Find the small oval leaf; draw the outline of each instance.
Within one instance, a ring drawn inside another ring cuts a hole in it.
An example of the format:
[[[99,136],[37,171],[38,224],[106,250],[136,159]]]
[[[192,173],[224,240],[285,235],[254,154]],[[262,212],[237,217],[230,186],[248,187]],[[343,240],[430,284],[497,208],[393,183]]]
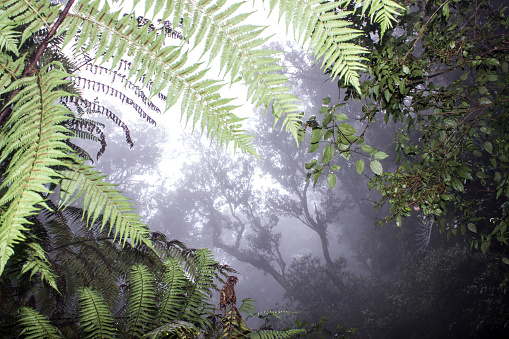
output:
[[[372,160],[370,164],[370,167],[373,172],[374,173],[381,176],[383,173],[383,168],[381,163],[377,160]]]
[[[361,159],[359,159],[356,163],[356,170],[359,175],[361,175],[363,173],[365,164],[364,165],[364,161]]]
[[[336,175],[332,173],[330,173],[327,178],[327,182],[329,186],[333,189],[335,188],[336,182]]]

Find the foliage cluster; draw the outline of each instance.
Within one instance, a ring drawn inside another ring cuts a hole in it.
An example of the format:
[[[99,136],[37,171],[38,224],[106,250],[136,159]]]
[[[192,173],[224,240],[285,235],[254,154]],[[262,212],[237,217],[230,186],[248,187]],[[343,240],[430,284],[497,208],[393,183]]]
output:
[[[320,112],[324,118],[311,118],[301,129],[301,139],[305,137],[304,130],[311,129],[310,152],[316,152],[323,143],[322,157],[307,164],[308,176],[316,181],[323,174],[327,174],[327,181],[333,188],[336,181],[334,171],[339,170],[338,157],[355,158],[357,173],[363,174],[366,158],[373,173],[369,187],[378,191],[382,197],[377,205],[390,204],[390,215],[382,221],[396,220],[398,225],[414,211],[439,221],[441,232],[450,235],[460,232],[473,237],[472,246],[485,253],[491,248],[509,265],[509,259],[502,254],[508,243],[507,239],[509,186],[508,167],[508,91],[508,27],[507,7],[499,1],[430,0],[409,2],[409,11],[398,20],[398,24],[374,40],[364,35],[361,45],[372,47],[373,52],[368,56],[369,66],[360,86],[361,94],[339,81],[339,87],[344,89],[344,101],[354,99],[362,103],[362,113],[358,117],[366,123],[360,133],[347,121],[349,117],[343,113],[343,103],[333,104],[327,97]],[[399,126],[394,141],[394,152],[365,144],[364,136],[371,123],[382,118],[385,123],[393,122]],[[389,156],[386,152],[394,154],[398,167],[394,170],[384,171],[381,161]]]

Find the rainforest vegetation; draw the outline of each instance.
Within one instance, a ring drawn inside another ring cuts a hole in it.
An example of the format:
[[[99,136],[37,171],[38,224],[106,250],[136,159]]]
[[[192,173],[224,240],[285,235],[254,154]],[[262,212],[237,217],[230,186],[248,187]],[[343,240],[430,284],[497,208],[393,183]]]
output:
[[[498,0],[260,0],[249,3],[221,0],[94,1],[7,0],[0,3],[0,333],[2,338],[159,338],[506,338],[509,334],[508,282],[509,166],[509,8]],[[186,127],[178,144],[186,154],[176,177],[149,181],[147,177],[164,177],[157,163],[162,156],[178,159],[177,147],[168,154],[162,143],[171,133],[155,123],[162,113]],[[270,41],[263,28],[250,22],[250,12],[264,8],[279,20],[296,43],[286,45]],[[248,120],[228,93],[235,87],[246,89],[244,99],[256,107]],[[240,297],[240,291],[256,290],[242,266],[264,273],[263,292]],[[264,305],[270,298],[280,300],[274,311],[257,312],[254,299]],[[140,116],[134,124],[127,114]],[[333,86],[323,90],[323,79]]]

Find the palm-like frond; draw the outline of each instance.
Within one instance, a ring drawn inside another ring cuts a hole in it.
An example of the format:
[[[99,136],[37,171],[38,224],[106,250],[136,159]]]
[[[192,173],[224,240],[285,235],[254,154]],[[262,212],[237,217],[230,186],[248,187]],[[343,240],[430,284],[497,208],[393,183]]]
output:
[[[163,21],[167,17],[180,18],[179,14],[183,16],[183,35],[192,42],[195,48],[199,46],[203,48],[203,54],[207,53],[209,64],[219,56],[220,70],[229,75],[233,83],[239,76],[248,87],[248,98],[257,106],[264,105],[266,109],[271,106],[277,121],[284,116],[282,127],[287,129],[296,137],[301,120],[302,106],[298,98],[288,93],[289,88],[281,86],[287,82],[286,76],[277,72],[285,69],[275,63],[280,60],[272,56],[279,51],[264,49],[256,49],[269,39],[260,37],[265,27],[243,24],[251,13],[244,13],[238,14],[238,10],[243,3],[237,3],[227,6],[225,1],[218,0],[190,1],[166,1],[166,9],[163,14]],[[155,11],[161,10],[160,3],[156,2],[153,7]]]
[[[57,328],[54,327],[47,318],[36,311],[28,307],[21,307],[19,311],[20,315],[20,319],[19,323],[23,329],[20,334],[23,338],[30,339],[37,339],[41,338],[52,339],[59,339],[63,337]]]
[[[131,212],[134,208],[129,200],[121,195],[114,187],[115,185],[104,181],[105,176],[95,170],[91,167],[83,164],[80,160],[74,163],[68,163],[69,170],[61,172],[63,177],[61,184],[61,198],[60,205],[65,206],[75,201],[83,196],[84,216],[93,224],[102,213],[102,227],[104,227],[109,219],[109,233],[113,233],[114,237],[124,244],[129,237],[134,246],[142,242],[150,246],[150,241],[148,238],[149,230],[147,226],[141,222],[139,216]]]
[[[345,9],[353,0],[330,1],[316,0],[302,0],[298,1],[288,0],[269,0],[271,12],[278,3],[280,18],[285,17],[288,30],[291,25],[298,38],[304,43],[308,43],[313,49],[313,53],[316,59],[323,58],[322,68],[330,68],[332,78],[338,76],[360,92],[358,72],[364,71],[366,67],[361,61],[367,60],[361,56],[369,51],[362,47],[350,42],[364,32],[350,27],[351,23],[347,18],[356,12]],[[362,15],[369,6],[369,16],[382,25],[382,35],[394,19],[393,15],[403,8],[392,0],[355,0],[355,7],[362,6]]]
[[[67,17],[62,27],[62,33],[66,33],[66,39],[64,44],[70,41],[80,29],[81,33],[76,43],[76,51],[85,52],[97,47],[95,61],[112,59],[111,66],[112,70],[126,53],[134,59],[129,67],[128,79],[135,78],[135,82],[141,79],[144,87],[152,82],[151,97],[161,93],[162,89],[167,89],[166,102],[166,111],[181,98],[181,117],[194,126],[200,121],[202,130],[212,139],[216,139],[219,145],[227,145],[232,142],[235,149],[254,154],[255,152],[251,142],[252,137],[245,134],[238,124],[241,120],[231,112],[236,106],[230,104],[232,99],[222,99],[218,92],[223,85],[219,81],[203,80],[207,70],[199,70],[200,64],[187,65],[187,53],[177,46],[164,46],[164,34],[157,35],[157,31],[149,31],[149,25],[144,25],[140,27],[137,20],[129,15],[119,18],[119,12],[110,13],[107,3],[100,9],[100,2],[90,3],[86,1],[82,1],[74,7],[74,12]]]
[[[26,55],[21,56],[23,57],[18,58],[14,61],[10,55],[6,54],[0,54],[0,92],[3,93],[5,88],[7,88],[11,83],[13,81],[23,73],[25,58]]]
[[[28,248],[27,253],[28,251],[27,259],[25,263],[22,268],[21,274],[28,272],[30,272],[30,279],[35,274],[40,274],[41,281],[47,283],[56,290],[58,290],[56,282],[56,277],[55,273],[51,270],[48,259],[46,257],[46,251],[42,248],[40,244],[36,243],[28,243],[27,246]]]
[[[129,309],[128,313],[129,319],[128,324],[129,338],[138,338],[143,336],[144,329],[151,329],[154,322],[154,313],[156,306],[156,295],[155,280],[152,274],[146,266],[137,264],[133,267],[130,273],[128,282],[129,290]]]
[[[68,130],[60,124],[68,119],[70,112],[62,106],[55,103],[59,97],[69,94],[55,88],[69,82],[66,78],[70,75],[61,69],[59,63],[53,63],[32,76],[15,81],[1,93],[9,92],[17,89],[21,89],[8,105],[14,105],[11,114],[0,134],[0,162],[9,161],[4,180],[0,187],[8,190],[0,199],[0,206],[8,206],[6,211],[0,217],[0,274],[2,273],[6,262],[13,253],[13,245],[26,239],[22,232],[28,229],[24,226],[29,223],[26,218],[37,213],[44,201],[42,194],[50,192],[45,185],[49,183],[57,184],[57,179],[60,175],[54,170],[53,166],[65,166],[61,159],[69,156],[64,152],[69,149],[63,141],[69,137],[64,134]]]
[[[80,322],[86,334],[86,338],[103,338],[108,339],[114,337],[115,331],[114,322],[110,311],[103,297],[101,296],[95,291],[89,288],[83,288],[79,301],[80,309]]]
[[[0,10],[3,10],[2,17],[7,18],[11,18],[13,25],[23,25],[24,28],[19,45],[23,44],[28,38],[43,27],[47,27],[56,19],[59,14],[60,10],[58,6],[52,6],[50,0],[26,0],[22,1],[16,0],[5,0],[0,5]]]

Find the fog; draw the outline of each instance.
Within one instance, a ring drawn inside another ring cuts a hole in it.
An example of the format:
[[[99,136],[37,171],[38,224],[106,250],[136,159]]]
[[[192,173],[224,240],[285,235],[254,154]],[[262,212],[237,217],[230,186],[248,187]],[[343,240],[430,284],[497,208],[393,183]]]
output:
[[[238,301],[252,296],[257,302],[257,309],[299,311],[276,320],[275,327],[295,326],[294,320],[316,324],[325,316],[325,328],[346,335],[349,328],[356,328],[355,337],[370,338],[406,338],[409,332],[418,337],[427,329],[429,337],[442,337],[432,330],[450,322],[457,312],[465,309],[458,305],[457,295],[447,295],[457,287],[467,290],[485,261],[481,256],[464,254],[468,245],[463,238],[447,241],[416,211],[398,227],[392,223],[377,226],[376,222],[388,214],[384,207],[378,210],[372,205],[380,197],[366,187],[370,175],[358,175],[355,170],[355,154],[351,161],[337,160],[341,167],[336,188],[332,191],[322,178],[316,185],[306,179],[305,164],[312,158],[305,147],[298,148],[292,136],[276,127],[270,112],[248,107],[239,115],[251,117],[247,125],[253,135],[260,159],[219,149],[200,134],[175,123],[176,111],[166,112],[169,117],[152,114],[158,126],[150,125],[129,108],[110,101],[109,108],[128,124],[134,146],[130,149],[122,129],[106,121],[107,146],[105,152],[96,162],[97,167],[130,198],[137,204],[139,213],[152,230],[166,234],[168,238],[183,241],[189,248],[212,248],[217,260],[234,268],[239,279],[236,289]],[[305,107],[305,119],[317,114],[324,98],[330,97],[333,102],[343,101],[344,93],[339,92],[336,82],[330,80],[305,52],[293,45],[277,42],[268,47],[286,50],[282,63],[288,68],[289,85],[294,94],[302,99]],[[373,121],[365,137],[367,144],[376,145],[391,156],[382,162],[389,169],[395,166],[391,141],[399,125]],[[365,122],[359,120],[362,114],[359,103],[349,102],[343,108],[351,124],[361,129]],[[477,266],[467,273],[462,268],[466,260],[476,261]],[[465,255],[465,259],[440,265],[439,261]],[[462,333],[455,326],[447,333]],[[437,314],[442,314],[440,319],[429,318]],[[88,142],[86,147],[99,147]]]

